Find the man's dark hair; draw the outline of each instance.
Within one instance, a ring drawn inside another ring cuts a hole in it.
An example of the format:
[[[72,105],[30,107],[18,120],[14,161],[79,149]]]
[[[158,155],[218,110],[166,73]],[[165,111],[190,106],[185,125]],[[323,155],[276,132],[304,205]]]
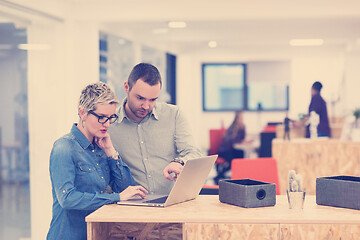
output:
[[[319,92],[320,92],[323,86],[320,82],[316,81],[312,86],[312,88]]]
[[[130,90],[136,82],[140,79],[142,80],[151,86],[158,85],[156,84],[160,83],[160,88],[162,85],[162,83],[160,74],[157,68],[154,66],[150,64],[146,63],[140,63],[134,67],[129,76],[128,81],[129,86]]]

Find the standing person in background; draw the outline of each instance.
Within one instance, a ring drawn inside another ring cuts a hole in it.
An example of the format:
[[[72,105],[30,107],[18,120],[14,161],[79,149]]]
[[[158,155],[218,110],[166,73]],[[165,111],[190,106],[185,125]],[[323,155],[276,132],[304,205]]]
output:
[[[82,92],[78,107],[79,123],[73,125],[70,133],[62,137],[55,142],[50,157],[50,174],[52,186],[53,204],[52,219],[47,237],[48,240],[87,240],[87,230],[85,217],[103,205],[125,200],[137,195],[144,198],[148,191],[141,186],[136,186],[129,169],[127,165],[123,162],[114,148],[107,132],[110,125],[118,118],[115,112],[118,101],[110,88],[103,82],[88,85]]]
[[[325,101],[322,97],[321,94],[321,90],[323,86],[320,82],[316,81],[312,86],[311,91],[312,98],[309,107],[309,116],[312,111],[319,115],[319,119],[320,119],[317,129],[318,137],[330,137],[331,135],[328,117],[327,106]],[[306,137],[309,138],[310,136],[310,126],[308,125],[306,129]]]
[[[286,112],[286,115],[284,119],[284,134],[283,139],[285,140],[287,140],[285,139],[290,140],[290,123],[295,123],[295,121],[290,119],[289,116],[288,112]]]
[[[227,163],[225,167],[222,170],[218,171],[218,175],[217,175],[214,180],[217,185],[220,179],[224,178],[225,173],[231,168],[231,163],[232,159],[239,158],[244,158],[244,151],[236,149],[233,146],[234,144],[243,142],[246,136],[245,125],[243,119],[243,113],[240,111],[236,113],[235,118],[230,126],[225,133],[219,148],[219,156],[225,159]]]
[[[200,151],[195,144],[188,124],[181,110],[176,106],[164,103],[157,102],[160,92],[162,84],[160,73],[156,67],[150,64],[144,63],[140,63],[134,67],[129,76],[128,81],[124,83],[124,88],[127,95],[120,107],[118,113],[119,117],[117,121],[110,127],[109,132],[113,141],[115,148],[119,150],[122,158],[129,166],[136,182],[144,187],[152,194],[168,194],[171,190],[173,186],[173,182],[181,171],[185,161],[202,156]]]

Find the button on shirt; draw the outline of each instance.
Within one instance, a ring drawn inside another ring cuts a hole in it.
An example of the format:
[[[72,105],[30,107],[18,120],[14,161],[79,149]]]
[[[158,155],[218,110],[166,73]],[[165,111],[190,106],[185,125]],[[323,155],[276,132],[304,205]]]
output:
[[[116,160],[108,158],[102,150],[94,143],[90,143],[87,139],[74,124],[70,133],[57,140],[54,144],[50,158],[50,175],[52,184],[53,206],[53,216],[47,238],[51,240],[56,239],[77,240],[86,239],[86,226],[85,217],[92,212],[105,204],[113,203],[119,201],[119,193],[130,185],[135,185],[135,182],[131,175],[130,171],[126,164],[120,159]],[[108,193],[113,191],[116,193]]]
[[[125,110],[126,98],[122,104],[118,113],[119,117],[117,121],[109,127],[109,131],[114,147],[118,150],[124,162],[128,165],[135,180],[138,184],[143,186],[152,194],[168,194],[174,184],[163,176],[163,169],[175,158],[179,158],[184,161],[202,156],[200,150],[196,147],[187,122],[184,116],[177,106],[167,104],[158,102],[150,113],[139,123],[131,119],[126,115]]]

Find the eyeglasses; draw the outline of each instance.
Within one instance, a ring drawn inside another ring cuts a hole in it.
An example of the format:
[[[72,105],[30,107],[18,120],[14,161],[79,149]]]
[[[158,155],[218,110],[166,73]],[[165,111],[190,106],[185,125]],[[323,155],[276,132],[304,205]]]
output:
[[[98,118],[98,122],[102,124],[104,124],[108,121],[110,121],[110,124],[114,123],[118,118],[119,117],[115,114],[109,117],[103,116],[101,116],[95,113],[91,110],[87,112],[93,115]]]

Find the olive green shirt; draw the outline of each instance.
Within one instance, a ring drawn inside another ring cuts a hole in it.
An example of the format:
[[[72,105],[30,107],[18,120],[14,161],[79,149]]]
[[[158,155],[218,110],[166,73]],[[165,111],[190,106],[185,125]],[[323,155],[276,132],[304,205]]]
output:
[[[188,124],[181,110],[176,106],[164,103],[157,102],[151,113],[150,113],[139,123],[131,119],[126,115],[125,108],[126,99],[125,98],[118,112],[119,118],[115,123],[111,125],[109,132],[113,144],[115,148],[119,153],[122,159],[130,168],[132,175],[136,182],[146,188],[152,194],[168,194],[171,190],[174,183],[166,179],[163,175],[164,168],[175,158],[179,158],[184,161],[202,156],[198,147],[196,147]]]

